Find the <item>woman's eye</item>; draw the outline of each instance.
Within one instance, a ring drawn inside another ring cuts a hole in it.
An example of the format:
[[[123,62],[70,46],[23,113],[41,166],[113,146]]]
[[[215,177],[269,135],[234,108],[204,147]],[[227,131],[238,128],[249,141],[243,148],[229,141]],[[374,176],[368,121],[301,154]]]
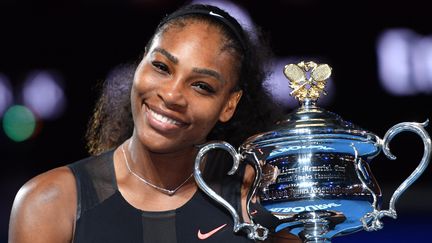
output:
[[[207,94],[213,94],[215,93],[215,89],[213,87],[206,83],[202,82],[197,82],[192,85],[200,92],[205,92]]]
[[[158,71],[166,73],[170,73],[169,72],[168,66],[163,63],[159,62],[154,62],[156,61],[152,62],[152,64]]]

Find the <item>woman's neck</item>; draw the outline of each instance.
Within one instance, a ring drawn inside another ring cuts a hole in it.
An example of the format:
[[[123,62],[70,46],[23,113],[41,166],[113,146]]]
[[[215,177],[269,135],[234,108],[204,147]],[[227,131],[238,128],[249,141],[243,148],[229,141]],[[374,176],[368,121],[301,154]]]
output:
[[[139,175],[154,184],[167,189],[171,189],[175,188],[185,181],[185,179],[189,177],[193,171],[194,162],[197,151],[197,149],[193,147],[189,149],[182,149],[184,150],[170,153],[156,153],[151,151],[138,141],[132,137],[122,146],[125,146],[126,154],[129,158],[130,167]]]

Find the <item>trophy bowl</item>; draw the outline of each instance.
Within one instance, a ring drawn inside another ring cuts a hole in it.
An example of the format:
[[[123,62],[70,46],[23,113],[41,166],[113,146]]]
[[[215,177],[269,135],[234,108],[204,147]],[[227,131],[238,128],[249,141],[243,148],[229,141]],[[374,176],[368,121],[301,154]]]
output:
[[[397,218],[395,204],[402,193],[423,173],[429,162],[431,150],[431,140],[424,128],[428,123],[405,122],[397,124],[388,130],[383,139],[372,133],[344,120],[338,115],[317,106],[317,100],[324,91],[326,80],[331,76],[331,68],[326,64],[317,64],[313,62],[303,62],[286,65],[284,71],[292,89],[291,95],[299,100],[300,107],[289,114],[270,131],[261,133],[248,138],[237,150],[224,141],[211,142],[200,148],[196,158],[194,175],[198,185],[204,192],[227,209],[232,215],[234,222],[234,231],[244,230],[252,240],[266,240],[270,227],[256,222],[250,212],[250,206],[252,197],[276,219],[276,227],[271,227],[274,232],[285,230],[300,237],[305,242],[330,242],[333,237],[349,234],[362,230],[372,231],[381,229],[383,225],[381,220],[384,216]],[[227,173],[234,174],[240,163],[248,163],[255,169],[254,182],[250,190],[247,208],[251,221],[243,222],[233,207],[211,189],[202,178],[200,169],[206,153],[214,149],[222,149],[228,151],[233,157],[233,168]],[[420,136],[424,145],[424,154],[419,164],[409,177],[397,188],[391,198],[388,210],[381,210],[382,192],[369,167],[370,161],[382,151],[390,159],[395,159],[389,148],[389,144],[393,137],[403,131],[414,132]]]

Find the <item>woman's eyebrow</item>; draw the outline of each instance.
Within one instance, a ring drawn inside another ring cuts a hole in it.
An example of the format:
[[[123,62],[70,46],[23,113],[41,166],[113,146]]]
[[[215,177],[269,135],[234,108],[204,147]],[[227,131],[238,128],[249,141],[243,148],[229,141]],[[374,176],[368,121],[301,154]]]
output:
[[[158,52],[165,56],[167,58],[172,62],[175,64],[179,63],[178,62],[178,59],[174,56],[171,54],[166,50],[162,48],[157,47],[153,50],[153,54],[154,52]]]
[[[210,76],[218,80],[223,84],[227,83],[227,81],[216,71],[210,69],[200,68],[193,68],[193,72]]]
[[[210,76],[218,80],[223,84],[227,83],[227,82],[221,75],[221,74],[216,71],[210,69],[202,68],[193,68],[193,72]],[[178,64],[178,59],[166,50],[162,48],[158,47],[153,50],[153,53],[156,52],[160,53],[166,57],[168,59],[175,64]]]

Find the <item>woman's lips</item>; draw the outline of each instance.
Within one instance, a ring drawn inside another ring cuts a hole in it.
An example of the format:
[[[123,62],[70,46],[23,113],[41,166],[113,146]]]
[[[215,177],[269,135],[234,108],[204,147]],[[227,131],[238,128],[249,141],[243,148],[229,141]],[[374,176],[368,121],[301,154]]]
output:
[[[157,112],[149,107],[149,106],[145,105],[146,114],[148,121],[150,125],[151,126],[157,130],[162,131],[172,131],[177,129],[182,128],[188,125],[188,123],[179,120],[172,117],[167,116]]]
[[[158,121],[162,123],[167,123],[179,126],[181,126],[183,123],[170,118],[160,114],[150,109],[148,110],[152,117]]]

